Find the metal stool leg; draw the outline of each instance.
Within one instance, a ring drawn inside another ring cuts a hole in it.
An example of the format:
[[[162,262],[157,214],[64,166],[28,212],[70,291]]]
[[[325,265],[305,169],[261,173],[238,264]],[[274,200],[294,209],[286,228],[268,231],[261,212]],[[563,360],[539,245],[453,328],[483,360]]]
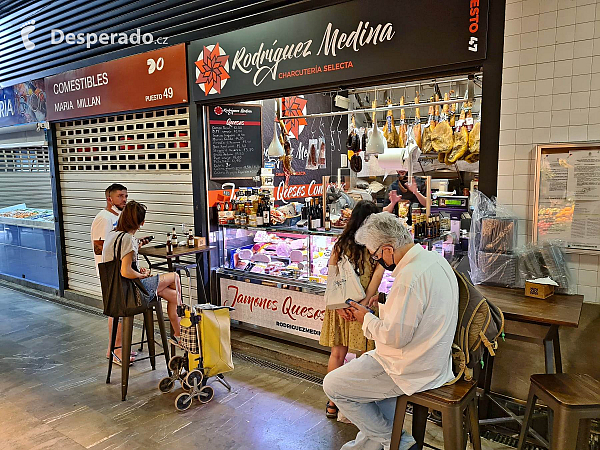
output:
[[[106,383],[109,384],[112,370],[113,358],[114,357],[115,345],[117,333],[119,321],[119,318],[113,318],[113,323],[111,333],[110,347],[109,358],[108,372],[107,374]]]
[[[399,450],[400,443],[403,427],[406,411],[407,402],[408,396],[401,396],[397,398],[392,434],[391,441],[390,450]]]
[[[168,342],[164,320],[161,300],[159,298],[155,307],[157,316],[163,349],[163,351],[165,358],[167,369],[169,376],[171,376],[171,371],[168,363],[170,359]]]
[[[535,389],[532,385],[529,392],[525,413],[521,427],[521,430],[519,438],[518,447],[517,445],[518,450],[522,450],[526,441],[528,433],[536,403],[537,398],[535,394]]]
[[[143,351],[144,340],[145,330],[145,322],[143,322],[142,325],[141,337],[140,342],[140,346],[138,350],[141,352]]]
[[[426,430],[426,426],[429,409],[425,406],[413,404],[413,420],[412,429],[413,437],[417,443],[419,449],[422,449],[424,445],[424,439]]]
[[[122,340],[123,342],[121,350],[122,374],[122,401],[126,400],[128,384],[131,347],[133,328],[133,317],[124,317],[123,320],[122,332],[123,336]]]
[[[143,314],[144,318],[144,322],[146,326],[146,333],[148,345],[149,356],[151,364],[152,370],[156,369],[156,356],[154,337],[154,329],[153,312],[152,308],[148,308]]]
[[[444,449],[449,450],[461,450],[463,439],[462,432],[463,434],[463,415],[460,407],[456,406],[453,406],[442,412],[442,424],[444,440]]]
[[[467,410],[469,426],[472,444],[474,450],[481,450],[481,439],[480,435],[479,426],[477,406],[477,397],[475,396],[469,405]]]

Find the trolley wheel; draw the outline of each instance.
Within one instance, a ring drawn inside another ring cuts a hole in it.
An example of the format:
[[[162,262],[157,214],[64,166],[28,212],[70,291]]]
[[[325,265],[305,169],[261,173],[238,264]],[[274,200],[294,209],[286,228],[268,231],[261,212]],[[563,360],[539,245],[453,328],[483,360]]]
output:
[[[186,378],[185,379],[185,383],[189,386],[190,390],[194,385],[194,381],[196,383],[197,388],[201,388],[204,377],[204,376],[202,372],[198,370],[194,370],[190,372],[189,372]]]
[[[174,356],[169,360],[168,365],[169,369],[174,372],[179,372],[182,367],[183,367],[184,363],[184,358],[181,356]]]
[[[178,395],[175,400],[175,406],[178,411],[184,411],[190,408],[192,404],[193,400],[193,397],[189,394],[184,392]]]
[[[161,379],[158,386],[160,391],[163,393],[167,393],[169,392],[173,389],[174,385],[174,381],[173,379],[169,377],[164,377],[166,378]]]
[[[207,403],[211,401],[214,397],[214,389],[210,386],[206,385],[201,388],[198,397],[200,403]]]

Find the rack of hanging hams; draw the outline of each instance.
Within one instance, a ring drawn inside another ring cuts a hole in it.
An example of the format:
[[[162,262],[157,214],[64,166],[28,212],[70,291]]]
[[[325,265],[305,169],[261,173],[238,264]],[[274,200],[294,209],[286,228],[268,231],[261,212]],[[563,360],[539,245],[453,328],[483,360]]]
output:
[[[480,145],[480,131],[481,125],[480,118],[475,121],[471,112],[472,102],[464,101],[458,112],[458,103],[439,105],[429,106],[427,122],[421,123],[420,109],[416,106],[414,122],[410,124],[415,137],[416,144],[424,155],[436,156],[439,162],[452,165],[461,159],[471,164],[479,161]],[[394,124],[393,110],[389,109],[383,129],[383,134],[389,148],[404,148],[407,144],[407,133],[409,125],[405,115],[405,110],[401,109],[400,123],[398,129]],[[444,101],[450,102],[450,96],[455,92],[444,93]],[[430,101],[440,101],[440,94],[436,94]],[[419,104],[418,92],[415,98],[415,105]],[[404,106],[404,95],[400,100],[400,106]],[[393,104],[388,99],[388,105]]]

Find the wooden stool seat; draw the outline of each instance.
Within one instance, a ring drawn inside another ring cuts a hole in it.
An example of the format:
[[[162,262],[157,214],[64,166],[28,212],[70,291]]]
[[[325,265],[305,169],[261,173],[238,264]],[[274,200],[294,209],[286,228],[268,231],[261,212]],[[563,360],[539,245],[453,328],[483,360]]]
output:
[[[527,437],[537,398],[549,407],[549,429],[550,443],[549,447],[553,450],[572,450],[589,448],[589,439],[591,423],[591,419],[600,418],[600,382],[587,374],[540,374],[532,375],[530,379],[531,382],[526,409],[519,440],[518,449],[522,449]]]
[[[460,380],[454,384],[417,393],[410,396],[400,396],[397,400],[390,450],[398,450],[403,427],[406,407],[409,402],[413,405],[413,415],[412,434],[417,443],[419,449],[423,449],[427,417],[429,408],[440,411],[442,415],[442,424],[445,450],[460,450],[466,448],[466,429],[470,432],[474,449],[481,450],[477,408],[476,382]]]
[[[530,381],[534,384],[541,390],[563,405],[571,407],[600,407],[600,382],[589,375],[585,374],[566,374],[536,374],[531,376]]]

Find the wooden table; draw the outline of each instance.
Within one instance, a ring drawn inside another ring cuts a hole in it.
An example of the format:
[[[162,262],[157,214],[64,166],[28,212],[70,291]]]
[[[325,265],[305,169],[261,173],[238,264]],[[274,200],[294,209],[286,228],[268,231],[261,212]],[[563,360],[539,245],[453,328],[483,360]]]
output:
[[[578,327],[583,303],[583,295],[566,295],[556,294],[543,300],[525,296],[523,289],[514,289],[477,285],[476,287],[485,297],[502,310],[505,318],[505,338],[540,344],[544,349],[546,374],[562,373],[562,364],[559,335],[559,326]],[[483,391],[480,404],[480,424],[484,425],[501,423],[515,420],[521,424],[523,418],[516,415],[495,400],[490,391],[494,357],[489,357],[486,351],[485,370],[479,384]],[[509,417],[487,419],[489,400],[494,401]]]

